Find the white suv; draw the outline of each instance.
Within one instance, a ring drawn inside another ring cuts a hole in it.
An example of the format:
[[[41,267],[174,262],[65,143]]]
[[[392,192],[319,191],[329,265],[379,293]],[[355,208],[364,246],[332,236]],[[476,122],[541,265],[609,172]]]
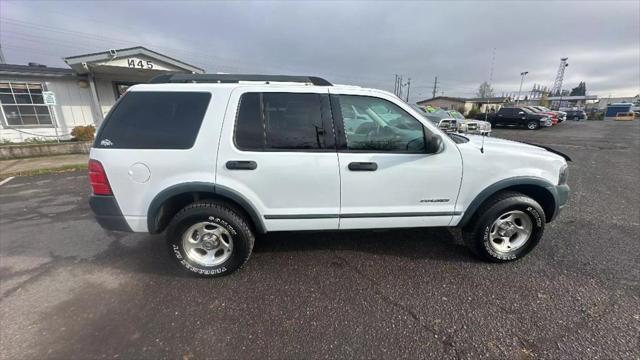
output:
[[[500,262],[521,258],[540,242],[545,224],[555,218],[568,199],[566,156],[552,150],[516,142],[478,136],[447,135],[396,96],[384,91],[350,86],[334,86],[322,79],[314,77],[208,74],[202,75],[162,75],[145,84],[132,86],[111,110],[98,132],[90,156],[89,175],[93,193],[89,201],[99,223],[108,230],[159,233],[166,230],[170,252],[181,268],[198,275],[217,276],[228,274],[241,267],[250,256],[256,234],[279,231],[324,230],[424,227],[460,227],[470,249],[484,259]]]

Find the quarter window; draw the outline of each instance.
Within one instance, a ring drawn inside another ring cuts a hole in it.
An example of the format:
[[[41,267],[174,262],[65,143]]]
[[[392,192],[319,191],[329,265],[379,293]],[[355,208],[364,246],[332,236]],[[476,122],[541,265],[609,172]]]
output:
[[[147,92],[133,91],[125,94],[119,101],[106,118],[95,140],[94,147],[99,147],[129,149],[190,149],[194,144],[211,97],[211,93],[195,92]]]
[[[235,142],[240,149],[261,151],[266,150],[317,150],[326,148],[330,144],[326,144],[325,124],[326,112],[329,108],[327,97],[320,94],[308,93],[268,93],[246,93],[241,96],[235,132]]]
[[[346,95],[338,95],[342,115],[347,146],[349,150],[363,151],[414,152],[422,152],[425,147],[424,127],[419,121],[398,106],[386,100],[373,97]]]
[[[52,125],[52,119],[49,106],[44,104],[43,95],[43,85],[39,83],[9,82],[0,82],[0,103],[7,126],[29,126]]]

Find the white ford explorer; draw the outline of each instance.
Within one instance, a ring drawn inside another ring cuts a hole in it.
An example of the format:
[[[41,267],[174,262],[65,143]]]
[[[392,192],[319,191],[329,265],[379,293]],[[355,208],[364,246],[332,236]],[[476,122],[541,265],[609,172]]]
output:
[[[423,227],[461,227],[465,242],[476,255],[498,263],[522,258],[541,240],[545,224],[555,218],[568,200],[566,156],[550,149],[515,142],[478,136],[447,135],[403,101],[388,92],[351,86],[334,86],[320,77],[203,74],[199,75],[160,75],[147,84],[135,85],[119,100],[101,125],[90,153],[89,176],[93,192],[89,202],[101,227],[112,230],[155,233],[167,232],[169,252],[181,269],[197,275],[214,276],[226,275],[240,268],[250,257],[256,234],[279,231],[332,230]]]

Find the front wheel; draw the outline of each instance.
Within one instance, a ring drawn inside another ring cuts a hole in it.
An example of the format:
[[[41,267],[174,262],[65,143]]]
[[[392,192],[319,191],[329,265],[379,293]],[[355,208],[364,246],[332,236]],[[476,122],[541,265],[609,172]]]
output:
[[[167,240],[170,254],[180,269],[192,275],[215,277],[229,274],[240,268],[248,259],[252,251],[254,240],[254,236],[246,220],[226,205],[212,201],[201,201],[190,204],[180,211],[172,220],[167,229]]]
[[[535,121],[529,121],[527,124],[527,129],[531,130],[535,130],[539,128],[539,123]]]
[[[505,262],[519,259],[529,253],[539,242],[544,232],[545,220],[545,215],[540,205],[530,197],[518,192],[505,191],[496,195],[479,208],[470,224],[463,229],[463,236],[466,244],[475,254],[484,259],[494,262]]]

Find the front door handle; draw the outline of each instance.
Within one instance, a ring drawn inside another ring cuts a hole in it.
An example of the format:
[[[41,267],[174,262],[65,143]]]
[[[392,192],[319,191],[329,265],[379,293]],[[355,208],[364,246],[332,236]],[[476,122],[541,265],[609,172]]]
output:
[[[255,170],[257,167],[257,163],[254,161],[228,161],[226,164],[226,168],[230,170]]]
[[[348,166],[349,170],[354,171],[376,171],[378,167],[376,162],[350,162]]]

